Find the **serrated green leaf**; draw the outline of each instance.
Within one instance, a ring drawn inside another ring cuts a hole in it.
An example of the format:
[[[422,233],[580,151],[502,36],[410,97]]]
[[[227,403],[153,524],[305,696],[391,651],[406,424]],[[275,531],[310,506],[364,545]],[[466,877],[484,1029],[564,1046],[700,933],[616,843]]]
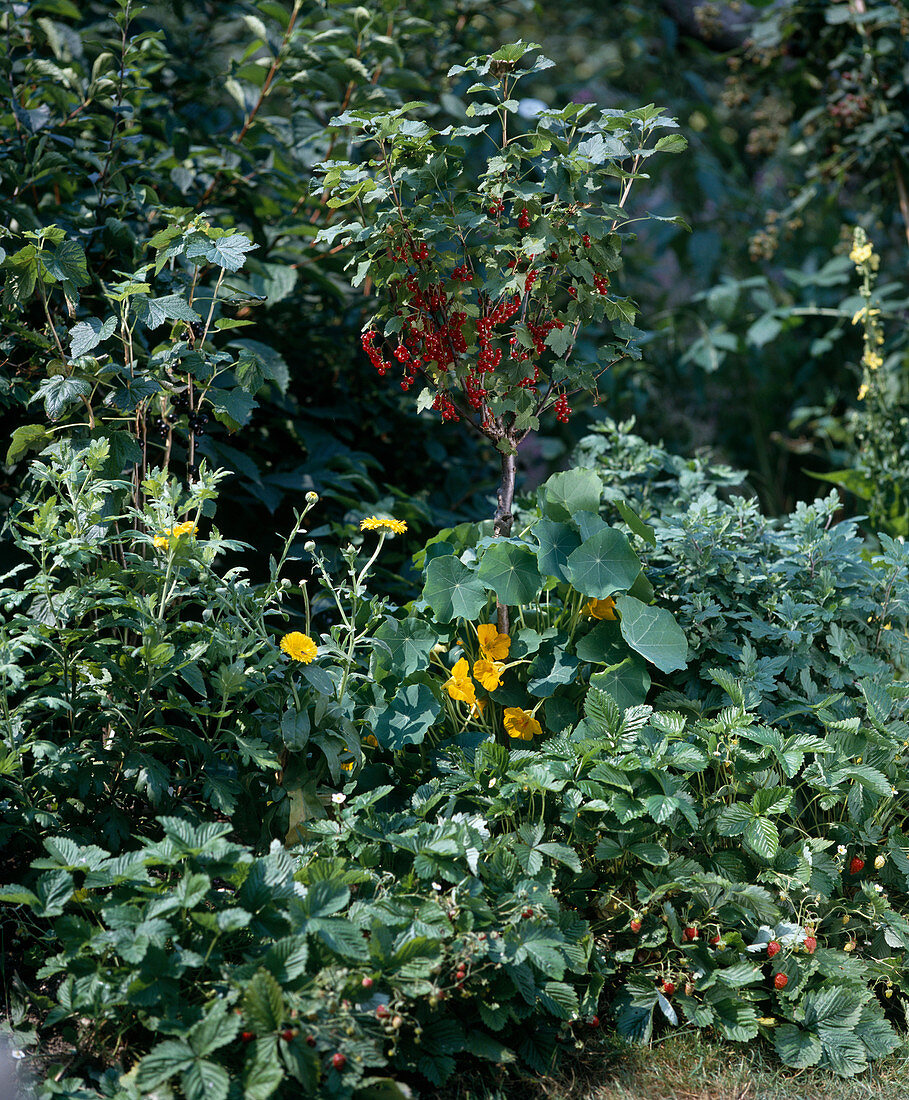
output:
[[[262,1035],[276,1031],[284,1023],[284,1005],[282,991],[274,976],[266,970],[260,968],[247,987],[242,1000],[241,1005],[245,1020],[251,1025],[252,1030]]]

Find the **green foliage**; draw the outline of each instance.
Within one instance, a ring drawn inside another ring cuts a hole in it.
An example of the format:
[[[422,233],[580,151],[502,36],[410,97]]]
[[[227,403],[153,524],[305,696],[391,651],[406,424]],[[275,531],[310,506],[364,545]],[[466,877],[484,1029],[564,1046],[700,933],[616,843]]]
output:
[[[539,423],[540,416],[551,407],[564,420],[568,419],[567,394],[594,390],[598,376],[624,356],[637,357],[634,304],[608,290],[611,275],[619,268],[629,218],[624,208],[632,186],[653,153],[681,151],[685,143],[681,135],[654,136],[676,123],[652,105],[627,112],[604,111],[597,117],[581,103],[539,111],[535,127],[520,129],[517,84],[552,65],[535,44],[520,41],[452,68],[448,74],[468,81],[467,124],[438,129],[411,116],[426,105],[412,102],[392,111],[346,110],[333,124],[357,127],[356,143],[365,145],[368,160],[331,162],[323,167],[323,184],[332,207],[357,206],[358,218],[321,231],[319,240],[353,246],[354,286],[370,278],[381,297],[379,309],[366,328],[363,345],[381,376],[391,367],[376,339],[394,338],[405,390],[420,381],[417,409],[434,408],[444,420],[466,419],[508,455]],[[580,325],[609,321],[612,335],[592,364],[571,357]],[[482,137],[495,148],[478,167],[465,153]]]

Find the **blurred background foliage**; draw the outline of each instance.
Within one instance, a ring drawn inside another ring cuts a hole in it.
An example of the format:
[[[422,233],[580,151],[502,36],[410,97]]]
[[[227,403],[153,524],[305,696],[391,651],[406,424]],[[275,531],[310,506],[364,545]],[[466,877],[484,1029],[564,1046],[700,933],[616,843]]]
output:
[[[746,470],[767,511],[779,513],[818,491],[813,475],[861,470],[863,479],[839,477],[854,490],[881,476],[907,480],[906,287],[909,125],[905,116],[909,19],[899,0],[780,0],[764,4],[586,0],[563,6],[522,0],[379,0],[361,5],[325,0],[151,3],[0,0],[3,40],[0,56],[0,222],[14,235],[57,223],[86,250],[91,285],[80,288],[78,311],[57,300],[51,318],[61,331],[91,310],[103,287],[149,261],[145,242],[179,211],[249,234],[256,243],[222,316],[255,322],[242,334],[270,364],[239,440],[218,422],[195,441],[197,453],[233,471],[225,534],[255,542],[264,563],[304,492],[316,489],[325,499],[323,526],[338,528],[385,508],[409,522],[415,536],[391,562],[391,573],[405,569],[406,554],[439,526],[489,513],[496,462],[482,444],[425,412],[416,417],[406,396],[375,374],[359,347],[359,329],[370,312],[369,289],[350,290],[342,252],[313,242],[336,215],[313,184],[317,164],[357,155],[348,132],[330,121],[346,108],[425,101],[436,126],[463,121],[462,87],[446,77],[450,65],[519,37],[540,43],[557,64],[529,86],[522,113],[579,99],[618,109],[655,101],[678,119],[691,148],[665,164],[635,199],[641,213],[684,216],[691,233],[667,221],[646,223],[621,275],[621,290],[637,300],[646,337],[644,362],[622,364],[604,379],[600,406],[578,411],[567,426],[549,423],[521,455],[525,486],[560,466],[593,419],[636,415],[639,431],[687,454],[702,447]],[[45,373],[52,335],[35,302],[23,317],[7,261],[0,317],[0,414],[6,436],[37,415],[28,405]],[[886,340],[877,401],[860,403],[862,332],[850,322],[863,301],[849,252],[855,224],[865,227],[881,260],[875,292]],[[4,467],[0,494],[12,500],[28,465],[21,454]],[[898,534],[906,518],[880,511],[872,520]],[[175,429],[171,468],[189,460]],[[844,494],[847,507],[863,513],[868,503]],[[888,440],[869,453],[868,439]]]

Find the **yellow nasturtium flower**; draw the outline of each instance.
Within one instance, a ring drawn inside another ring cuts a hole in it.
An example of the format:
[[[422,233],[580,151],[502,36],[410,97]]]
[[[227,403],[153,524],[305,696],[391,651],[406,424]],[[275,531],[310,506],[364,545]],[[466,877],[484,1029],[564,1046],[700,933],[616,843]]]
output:
[[[591,599],[585,606],[585,610],[589,616],[599,620],[607,620],[616,621],[617,617],[615,611],[615,601],[611,596],[604,599]]]
[[[280,641],[280,649],[293,660],[301,663],[308,664],[317,656],[318,649],[314,641],[307,635],[301,632],[292,632],[283,636]]]
[[[167,550],[170,544],[169,537],[179,538],[188,533],[192,535],[196,535],[198,528],[192,521],[185,521],[174,526],[168,531],[161,535],[157,536],[153,539],[153,544],[156,549]]]
[[[494,692],[499,686],[501,681],[502,667],[499,663],[484,659],[478,659],[473,666],[473,676],[487,692]]]
[[[542,730],[540,724],[531,713],[519,708],[505,708],[503,713],[505,730],[510,737],[530,741],[535,736],[541,734]]]
[[[451,678],[443,686],[451,698],[460,701],[466,702],[472,705],[476,705],[476,695],[474,685],[469,676],[469,667],[467,659],[462,657],[457,661],[452,670]]]
[[[477,627],[478,637],[482,658],[489,662],[501,661],[508,657],[511,641],[509,634],[499,633],[495,624],[482,624]]]

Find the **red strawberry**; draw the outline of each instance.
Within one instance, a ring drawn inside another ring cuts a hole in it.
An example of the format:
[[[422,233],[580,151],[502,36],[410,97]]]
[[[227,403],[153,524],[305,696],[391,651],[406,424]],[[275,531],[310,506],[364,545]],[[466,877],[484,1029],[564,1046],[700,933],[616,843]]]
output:
[[[367,976],[363,978],[361,984],[363,988],[368,989],[372,987],[373,983],[373,979]]]
[[[336,1052],[332,1057],[332,1064],[335,1069],[340,1072],[343,1071],[347,1061],[346,1055],[341,1052]]]
[[[640,932],[642,927],[642,923],[640,919],[635,918],[631,920],[629,926],[631,931],[636,934]]]
[[[241,1032],[241,1041],[245,1043],[251,1042],[256,1038],[255,1033],[247,1031]]]
[[[600,1020],[598,1016],[594,1015],[588,1019],[587,1023],[590,1028],[596,1028],[600,1026]]]
[[[381,1019],[389,1016],[390,1012],[387,1006],[381,1003],[376,1009],[376,1014],[377,1018]]]
[[[308,1034],[305,1039],[306,1044],[311,1047],[315,1047],[317,1041],[315,1036],[311,1034]]]
[[[817,946],[817,941],[815,937],[811,936],[806,936],[804,943],[805,949],[809,954],[813,954]]]
[[[781,944],[777,941],[770,941],[767,946],[767,952],[768,958],[773,958],[781,949]]]
[[[529,918],[533,917],[533,909],[529,907],[524,909],[522,914],[524,918]]]
[[[686,926],[683,932],[683,938],[688,941],[693,941],[698,939],[699,933],[697,928],[693,926]]]
[[[721,938],[719,934],[716,934],[710,941],[711,946],[717,946],[720,942]]]
[[[288,1042],[292,1040],[298,1032],[292,1029],[284,1029],[281,1033],[281,1037],[284,1041]]]
[[[664,981],[662,985],[662,991],[666,997],[671,997],[674,993],[676,988],[674,983],[668,981]]]
[[[777,990],[782,990],[788,983],[788,977],[782,973],[778,973],[774,979],[774,985]]]
[[[858,874],[864,868],[865,864],[864,860],[861,858],[856,856],[850,861],[849,868],[850,874]]]

